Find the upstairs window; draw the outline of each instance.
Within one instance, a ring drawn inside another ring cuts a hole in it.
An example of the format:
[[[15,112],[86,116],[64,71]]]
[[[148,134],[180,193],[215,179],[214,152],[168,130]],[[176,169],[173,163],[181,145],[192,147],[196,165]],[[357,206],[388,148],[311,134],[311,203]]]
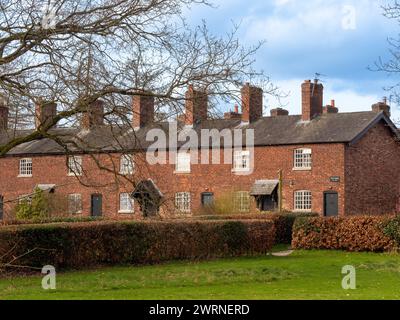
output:
[[[191,171],[191,157],[190,153],[186,152],[178,152],[176,156],[176,167],[175,171],[178,173],[190,173]]]
[[[126,154],[121,156],[120,165],[120,174],[125,175],[132,175],[134,172],[134,164],[132,155],[128,155]]]
[[[239,150],[241,151],[236,151],[234,152],[233,171],[237,172],[244,171],[249,171],[250,169],[250,151],[246,150]]]
[[[297,169],[303,169],[308,170],[306,169],[311,169],[312,165],[312,150],[310,149],[296,149],[294,155],[294,168]]]
[[[82,213],[82,199],[81,194],[69,194],[68,197],[68,210],[70,214],[78,214]]]
[[[81,176],[83,172],[82,165],[82,157],[80,156],[69,156],[68,159],[68,175],[73,176]]]
[[[188,192],[180,192],[175,194],[175,206],[177,210],[181,213],[190,213],[191,211],[191,194]]]
[[[31,177],[32,175],[32,159],[28,158],[24,158],[26,159],[21,159],[19,163],[19,176],[24,177]]]
[[[294,210],[297,211],[301,211],[310,212],[312,209],[312,195],[311,191],[303,190],[301,191],[296,191],[294,197],[295,197],[294,202]]]
[[[134,201],[131,197],[129,193],[121,193],[120,196],[120,207],[119,212],[122,213],[133,213],[134,211]]]
[[[239,191],[234,193],[233,206],[234,204],[234,210],[238,212],[249,212],[250,210],[250,196],[249,192],[245,191]]]

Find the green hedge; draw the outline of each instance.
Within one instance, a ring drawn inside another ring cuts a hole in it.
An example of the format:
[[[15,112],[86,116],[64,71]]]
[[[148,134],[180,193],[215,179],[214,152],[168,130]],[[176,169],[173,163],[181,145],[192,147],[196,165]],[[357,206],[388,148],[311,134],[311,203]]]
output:
[[[400,218],[391,216],[356,216],[354,217],[316,218],[302,218],[296,219],[293,229],[293,236],[292,247],[299,249],[326,249],[355,251],[369,251],[376,252],[389,251],[399,247],[400,241]]]
[[[72,268],[79,268],[103,265],[136,264],[159,263],[164,261],[190,259],[192,260],[245,255],[253,255],[264,254],[270,250],[274,244],[275,230],[272,221],[220,221],[190,222],[176,221],[174,222],[97,222],[10,226],[0,228],[0,255],[3,264],[9,262],[11,256],[20,258],[13,262],[14,265],[34,267],[41,267],[45,265],[53,265],[59,269]]]

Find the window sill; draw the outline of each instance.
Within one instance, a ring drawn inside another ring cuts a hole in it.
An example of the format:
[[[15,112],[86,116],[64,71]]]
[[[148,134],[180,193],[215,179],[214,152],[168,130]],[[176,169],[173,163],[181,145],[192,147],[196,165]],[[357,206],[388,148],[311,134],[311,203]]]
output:
[[[187,174],[191,174],[191,171],[174,171],[174,174],[183,174],[181,175]]]
[[[293,171],[310,171],[313,169],[310,167],[308,168],[293,168]]]
[[[243,173],[250,172],[250,169],[232,169],[232,173]]]
[[[68,173],[68,175],[66,176],[71,177],[79,177],[83,175],[81,174]]]
[[[292,212],[297,213],[312,213],[313,212],[312,209],[308,210],[296,210],[296,209]]]
[[[130,176],[134,175],[134,172],[120,172],[119,174],[122,176]]]
[[[32,175],[19,175],[16,177],[21,178],[30,178],[34,176]]]
[[[134,211],[121,210],[117,212],[120,214],[134,214]]]

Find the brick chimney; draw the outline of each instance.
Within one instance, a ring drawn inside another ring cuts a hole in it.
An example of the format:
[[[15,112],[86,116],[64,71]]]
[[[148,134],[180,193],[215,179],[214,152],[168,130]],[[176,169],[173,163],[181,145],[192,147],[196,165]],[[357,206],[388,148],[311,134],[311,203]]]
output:
[[[8,117],[9,109],[7,106],[5,99],[4,100],[1,96],[0,99],[0,132],[8,129]]]
[[[391,109],[389,105],[387,103],[387,99],[388,98],[384,97],[382,102],[378,102],[378,103],[372,105],[372,111],[378,113],[382,111],[389,117],[391,116]]]
[[[45,126],[49,125],[57,114],[57,104],[53,102],[41,101],[40,101],[36,103],[35,108],[35,128],[37,129],[41,126]]]
[[[337,114],[339,111],[339,109],[335,107],[335,100],[331,100],[331,104],[324,107],[323,108],[323,114]]]
[[[282,108],[275,108],[277,109],[273,109],[270,111],[271,117],[286,116],[290,115],[289,114],[289,111]]]
[[[95,127],[100,126],[104,124],[104,101],[99,99],[88,106],[87,105],[87,110],[83,113],[81,121],[81,125],[83,129],[87,129],[88,130]]]
[[[196,91],[192,85],[190,85],[185,97],[186,101],[185,106],[186,111],[185,112],[185,125],[193,125],[202,121],[207,120],[208,110],[208,97],[206,92]]]
[[[239,109],[238,105],[235,105],[233,113],[232,111],[225,113],[224,114],[224,119],[241,119],[242,115],[242,114],[239,113]]]
[[[311,80],[306,80],[302,85],[302,121],[310,121],[314,118],[322,114],[323,112],[323,85],[318,83],[318,80],[314,80],[312,84]]]
[[[137,95],[133,96],[132,102],[133,112],[133,128],[141,128],[146,126],[154,122],[155,116],[155,101],[154,96],[149,93],[146,95]]]
[[[242,100],[242,121],[251,123],[256,121],[263,116],[263,90],[260,88],[252,86],[248,83],[246,83],[241,90]]]

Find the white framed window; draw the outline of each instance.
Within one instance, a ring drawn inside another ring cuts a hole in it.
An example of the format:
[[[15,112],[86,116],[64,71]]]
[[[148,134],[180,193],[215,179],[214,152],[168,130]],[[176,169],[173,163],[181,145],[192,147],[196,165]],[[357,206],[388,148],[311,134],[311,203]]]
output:
[[[33,172],[32,167],[32,159],[30,158],[23,158],[25,159],[20,159],[19,164],[19,176],[22,177],[31,177]]]
[[[245,191],[239,191],[234,193],[234,197],[233,202],[234,206],[234,210],[240,212],[249,212],[250,210],[250,196],[249,192]]]
[[[296,191],[294,195],[294,210],[297,211],[311,211],[312,209],[312,192],[307,190],[302,190],[300,191]]]
[[[120,196],[120,202],[119,209],[119,213],[133,213],[134,211],[134,198],[133,200],[129,193],[121,193]]]
[[[297,169],[304,170],[308,170],[312,168],[312,149],[303,148],[301,149],[296,149],[294,152],[294,168]]]
[[[191,211],[191,194],[188,192],[180,192],[175,194],[175,206],[178,211],[182,213],[190,213]]]
[[[80,156],[69,156],[68,159],[68,175],[72,176],[76,175],[77,176],[81,176],[83,172],[82,163],[82,157]]]
[[[178,152],[176,155],[176,165],[175,172],[180,173],[190,173],[191,171],[191,156],[189,152]]]
[[[237,172],[244,171],[249,171],[250,169],[250,151],[246,150],[242,150],[238,151],[234,151],[233,167],[233,171]]]
[[[71,214],[78,214],[82,213],[82,199],[81,194],[69,194],[68,197],[68,212]]]
[[[133,156],[128,154],[125,154],[121,156],[120,163],[120,174],[125,175],[132,175],[134,172],[134,167]]]

